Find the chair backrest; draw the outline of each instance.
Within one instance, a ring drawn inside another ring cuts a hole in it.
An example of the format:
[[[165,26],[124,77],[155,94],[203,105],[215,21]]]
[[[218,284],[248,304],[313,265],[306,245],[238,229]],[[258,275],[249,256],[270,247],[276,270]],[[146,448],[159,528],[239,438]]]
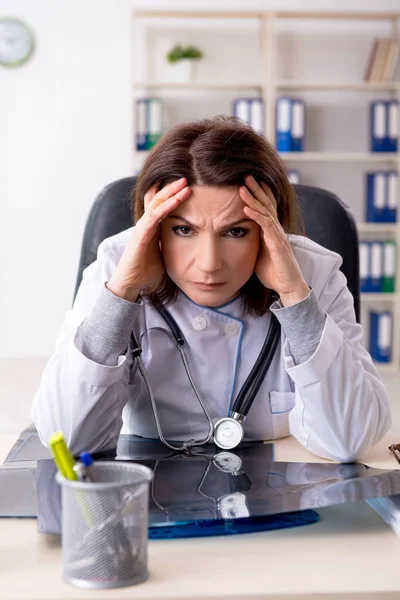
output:
[[[338,253],[344,259],[341,269],[347,279],[347,285],[353,296],[356,318],[359,323],[360,315],[359,268],[359,251],[357,230],[354,219],[346,205],[335,194],[319,188],[301,185],[294,185],[296,192],[303,210],[306,234],[311,239],[323,246]],[[74,299],[81,282],[83,270],[95,260],[99,244],[106,238],[125,230],[133,225],[132,214],[129,197],[136,183],[136,177],[128,177],[116,181],[106,186],[97,197],[90,211],[85,227],[75,290]]]

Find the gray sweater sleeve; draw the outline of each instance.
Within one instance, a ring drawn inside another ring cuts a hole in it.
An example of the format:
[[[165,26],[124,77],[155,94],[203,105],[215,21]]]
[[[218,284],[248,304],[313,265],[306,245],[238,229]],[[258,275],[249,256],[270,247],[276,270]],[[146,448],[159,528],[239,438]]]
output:
[[[301,364],[305,362],[313,355],[317,348],[321,339],[323,330],[325,325],[326,315],[322,310],[312,289],[311,288],[308,296],[300,302],[294,305],[285,308],[279,300],[273,303],[270,308],[272,313],[277,317],[286,335],[295,364]]]
[[[80,351],[88,358],[96,363],[111,366],[117,365],[118,357],[125,352],[129,344],[129,337],[138,312],[144,308],[139,304],[130,302],[116,296],[104,285],[91,314],[80,324],[78,331],[80,342]],[[317,348],[320,341],[325,324],[326,315],[320,307],[313,291],[311,290],[306,299],[290,307],[283,307],[279,300],[271,304],[271,310],[277,317],[287,337],[292,355],[296,364],[301,364],[310,358]]]
[[[77,338],[80,342],[80,351],[88,358],[98,364],[109,366],[116,366],[120,355],[124,354],[129,344],[130,334],[137,315],[144,308],[139,304],[130,302],[114,295],[105,285],[97,300],[90,315],[79,325]]]

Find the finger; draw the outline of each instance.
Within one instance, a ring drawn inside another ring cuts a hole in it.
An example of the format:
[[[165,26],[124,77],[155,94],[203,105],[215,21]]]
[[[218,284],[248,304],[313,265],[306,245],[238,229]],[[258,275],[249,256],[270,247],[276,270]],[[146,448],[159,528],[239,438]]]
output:
[[[274,197],[272,192],[269,187],[265,182],[258,183],[255,178],[249,175],[245,177],[245,183],[248,188],[256,199],[274,213],[276,213],[277,206],[276,201]]]
[[[275,212],[277,211],[277,202],[270,188],[265,182],[261,182],[261,186],[267,196],[274,208]]]
[[[184,188],[187,184],[186,178],[182,178],[173,182],[172,182],[156,192],[152,197],[148,195],[148,208],[154,208],[168,199],[177,193]],[[145,198],[146,199],[146,193]]]
[[[259,211],[249,206],[245,206],[243,210],[244,210],[245,214],[247,215],[262,227],[262,229],[269,229],[273,226],[274,222],[273,218],[269,215],[263,214]]]
[[[263,238],[265,243],[269,242],[267,246],[272,247],[279,244],[283,239],[282,233],[284,233],[276,219],[270,215],[267,216],[253,209],[248,206],[244,206],[244,213],[257,223],[260,227],[263,233]]]
[[[145,193],[144,198],[144,205],[145,211],[153,198],[159,190],[160,182],[157,182]]]
[[[272,214],[265,205],[252,195],[248,188],[243,186],[239,189],[240,195],[242,199],[245,203],[247,205],[251,208],[267,216]]]
[[[189,197],[192,191],[190,187],[187,186],[172,196],[168,198],[154,207],[151,202],[147,210],[142,217],[143,221],[143,226],[146,233],[146,237],[153,235],[156,230],[163,219]]]

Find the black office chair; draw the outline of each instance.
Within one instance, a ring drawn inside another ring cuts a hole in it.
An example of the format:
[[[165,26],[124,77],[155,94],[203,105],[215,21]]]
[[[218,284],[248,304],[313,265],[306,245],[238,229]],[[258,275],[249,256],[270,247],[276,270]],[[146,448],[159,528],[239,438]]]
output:
[[[354,219],[348,208],[335,194],[316,187],[301,185],[294,185],[301,204],[304,216],[305,230],[308,237],[323,246],[340,254],[344,260],[341,269],[347,279],[347,285],[353,296],[356,319],[360,323],[359,260],[359,250],[357,230]],[[129,177],[115,181],[104,188],[97,197],[90,211],[85,228],[84,233],[74,297],[76,296],[82,277],[83,270],[96,259],[98,245],[105,239],[132,226],[133,222],[129,198],[130,194],[136,183],[136,177]]]

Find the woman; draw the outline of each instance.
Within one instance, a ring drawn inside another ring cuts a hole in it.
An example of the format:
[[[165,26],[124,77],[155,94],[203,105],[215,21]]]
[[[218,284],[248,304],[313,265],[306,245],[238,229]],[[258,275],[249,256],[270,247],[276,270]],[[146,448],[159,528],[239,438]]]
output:
[[[355,320],[353,301],[340,268],[341,257],[301,235],[300,214],[292,186],[288,182],[285,166],[266,139],[235,118],[219,117],[178,125],[166,133],[149,155],[138,178],[134,201],[136,226],[101,242],[96,261],[85,270],[76,300],[64,324],[34,400],[32,415],[44,445],[54,431],[61,429],[74,453],[115,447],[121,432],[193,445],[213,438],[209,420],[221,419],[236,410],[235,401],[256,362],[271,327],[277,325],[277,347],[266,374],[258,376],[258,388],[244,423],[244,440],[270,440],[292,435],[312,453],[342,462],[359,460],[391,427],[391,414],[386,391],[366,350],[361,346],[362,328]],[[174,337],[173,318],[183,342],[187,364]]]

